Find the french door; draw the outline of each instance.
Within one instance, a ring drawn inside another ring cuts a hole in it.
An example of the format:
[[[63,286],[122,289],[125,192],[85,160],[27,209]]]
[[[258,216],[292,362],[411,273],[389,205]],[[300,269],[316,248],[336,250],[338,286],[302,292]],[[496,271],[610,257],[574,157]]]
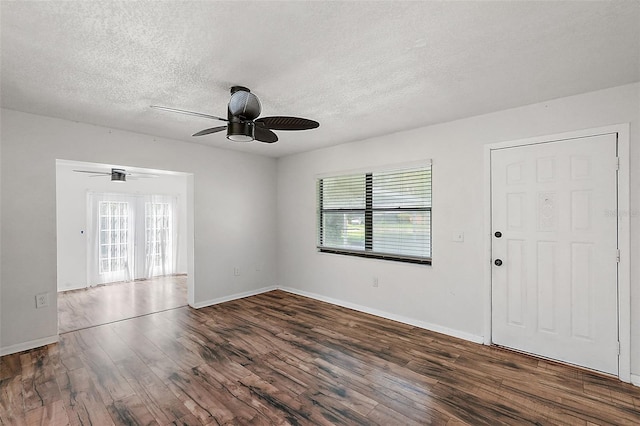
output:
[[[174,273],[176,265],[177,224],[175,214],[175,197],[154,195],[90,193],[88,197],[89,206],[88,211],[88,281],[89,285],[146,278]]]

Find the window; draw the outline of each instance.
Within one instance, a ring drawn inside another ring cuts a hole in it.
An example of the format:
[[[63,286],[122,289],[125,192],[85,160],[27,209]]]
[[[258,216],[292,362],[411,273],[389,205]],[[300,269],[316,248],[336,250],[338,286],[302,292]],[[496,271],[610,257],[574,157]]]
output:
[[[318,197],[318,251],[427,264],[431,264],[431,163],[423,166],[406,169],[328,177],[319,179],[317,183]]]
[[[126,268],[128,253],[127,255],[128,239],[128,202],[118,202],[104,201],[99,203],[99,273],[102,274],[121,271]]]
[[[172,210],[170,203],[146,202],[145,207],[145,252],[148,264],[147,267],[156,268],[161,268],[165,261],[166,257],[170,256],[170,249],[172,246],[172,237],[171,226],[173,221],[171,215]]]

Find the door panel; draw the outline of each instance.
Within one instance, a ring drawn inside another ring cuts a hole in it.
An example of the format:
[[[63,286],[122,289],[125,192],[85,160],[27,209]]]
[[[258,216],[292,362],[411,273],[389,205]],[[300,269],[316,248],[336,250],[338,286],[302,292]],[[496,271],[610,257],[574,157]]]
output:
[[[502,232],[501,238],[492,236],[492,254],[494,259],[502,259],[502,265],[492,265],[492,336],[495,344],[613,374],[618,372],[617,283],[617,218],[604,213],[616,209],[616,135],[605,135],[495,150],[491,154],[492,204],[492,233]]]
[[[540,332],[553,333],[558,333],[555,310],[557,303],[557,297],[555,289],[557,285],[556,249],[557,243],[546,241],[537,241],[537,282],[538,298],[537,327]]]
[[[509,325],[521,326],[525,326],[525,307],[526,297],[525,278],[523,273],[524,269],[523,265],[525,256],[525,245],[523,240],[509,240],[507,254],[509,261],[507,265],[508,276],[507,281],[507,296],[508,316],[507,320]]]

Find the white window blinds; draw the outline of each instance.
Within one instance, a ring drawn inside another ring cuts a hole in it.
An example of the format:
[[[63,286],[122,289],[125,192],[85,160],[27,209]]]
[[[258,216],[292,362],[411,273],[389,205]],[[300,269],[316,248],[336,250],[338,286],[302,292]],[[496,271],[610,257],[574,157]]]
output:
[[[431,263],[431,164],[423,166],[407,169],[327,177],[318,180],[318,247],[320,251],[390,259],[422,263]]]

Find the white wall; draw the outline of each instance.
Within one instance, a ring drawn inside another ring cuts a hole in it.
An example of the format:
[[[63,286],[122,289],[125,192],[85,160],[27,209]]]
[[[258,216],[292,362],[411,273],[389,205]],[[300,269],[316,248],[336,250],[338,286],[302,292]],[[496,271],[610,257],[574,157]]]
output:
[[[63,120],[1,109],[1,155],[1,266],[0,353],[6,353],[54,341],[57,334],[55,293],[57,280],[56,261],[56,159],[103,163],[191,173],[193,177],[188,197],[193,204],[193,219],[187,224],[193,231],[193,267],[188,271],[190,279],[196,281],[191,304],[203,305],[219,299],[275,285],[276,261],[276,163],[274,159]],[[51,296],[51,307],[36,310],[34,295],[47,291]],[[233,276],[233,266],[240,266],[241,276]]]
[[[484,247],[484,145],[494,143],[621,123],[630,122],[631,212],[632,374],[640,375],[640,263],[637,259],[640,254],[640,197],[637,191],[640,178],[639,124],[640,120],[640,85],[634,84],[494,113],[282,158],[278,162],[278,281],[283,287],[352,305],[476,341],[483,341],[485,252]],[[320,253],[316,252],[316,201],[315,179],[318,174],[415,161],[421,159],[433,159],[433,266],[424,266]],[[464,243],[452,242],[452,232],[464,231]],[[372,288],[373,276],[379,277],[379,288]]]
[[[102,164],[58,161],[56,169],[56,207],[57,229],[57,290],[63,291],[87,287],[87,192],[132,194],[167,195],[175,196],[177,200],[176,213],[178,231],[177,258],[177,273],[187,274],[187,177],[179,174],[162,174],[158,171],[153,178],[127,179],[126,183],[110,182],[110,176],[98,177],[83,173],[77,173],[72,170],[108,170]]]

